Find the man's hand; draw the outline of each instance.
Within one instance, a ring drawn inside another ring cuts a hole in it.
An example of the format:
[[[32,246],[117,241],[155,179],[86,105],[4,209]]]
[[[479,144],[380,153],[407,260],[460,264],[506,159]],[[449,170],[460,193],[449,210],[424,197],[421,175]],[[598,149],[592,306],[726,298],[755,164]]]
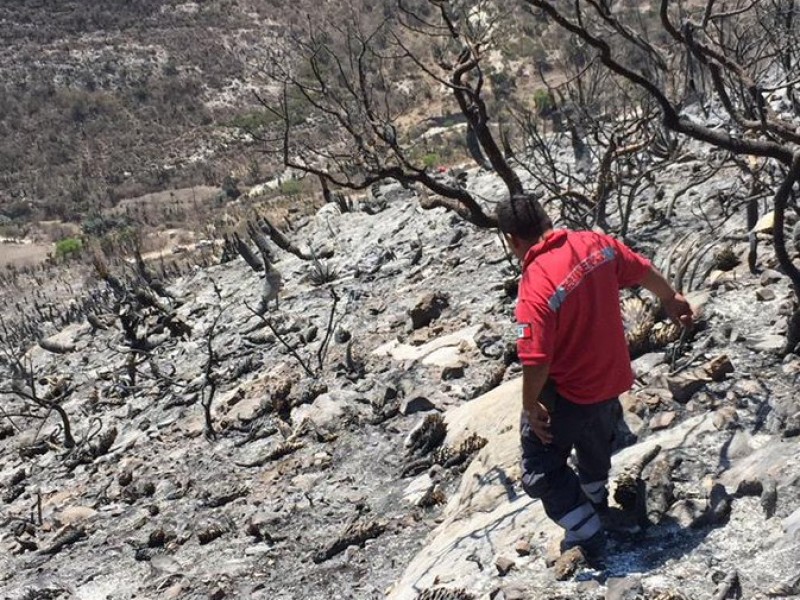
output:
[[[641,285],[660,299],[665,310],[670,319],[676,324],[688,328],[692,327],[694,316],[691,307],[685,297],[674,289],[659,271],[652,267],[641,281]]]
[[[524,411],[525,416],[532,430],[543,444],[550,444],[553,440],[553,436],[550,430],[550,416],[548,410],[539,402],[535,402],[530,410]]]
[[[691,306],[682,294],[675,292],[671,298],[663,300],[663,304],[666,314],[675,324],[680,325],[688,329],[692,327],[694,315]]]

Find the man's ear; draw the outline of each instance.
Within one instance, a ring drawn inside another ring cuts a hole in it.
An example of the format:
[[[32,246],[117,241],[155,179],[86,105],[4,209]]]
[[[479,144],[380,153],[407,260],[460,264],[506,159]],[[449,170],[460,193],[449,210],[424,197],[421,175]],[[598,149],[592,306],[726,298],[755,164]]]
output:
[[[533,244],[532,244],[531,240],[511,234],[505,234],[506,240],[509,245],[512,252],[520,261],[524,260],[526,254]]]
[[[515,235],[511,234],[505,234],[505,238],[512,252],[517,256],[519,256],[522,249],[524,242],[521,238]]]

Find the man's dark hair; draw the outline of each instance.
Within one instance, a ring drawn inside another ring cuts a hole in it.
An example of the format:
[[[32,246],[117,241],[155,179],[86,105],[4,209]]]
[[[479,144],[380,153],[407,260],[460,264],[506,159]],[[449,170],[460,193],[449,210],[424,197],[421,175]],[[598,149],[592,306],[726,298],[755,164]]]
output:
[[[496,208],[496,217],[499,228],[503,233],[530,240],[536,240],[546,231],[552,228],[552,221],[537,200],[532,194],[517,194],[512,196],[507,200],[501,201]]]

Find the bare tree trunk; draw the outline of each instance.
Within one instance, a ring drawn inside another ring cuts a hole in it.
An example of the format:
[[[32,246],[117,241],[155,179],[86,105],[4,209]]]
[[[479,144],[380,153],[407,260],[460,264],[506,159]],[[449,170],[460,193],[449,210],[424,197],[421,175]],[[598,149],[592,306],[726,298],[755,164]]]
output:
[[[786,249],[785,236],[785,211],[788,200],[791,195],[794,183],[800,180],[800,152],[795,152],[789,172],[774,197],[774,214],[773,237],[776,256],[781,267],[792,282],[796,295],[800,295],[800,271],[794,264]]]
[[[758,222],[758,200],[752,197],[748,202],[746,207],[747,213],[747,222],[749,245],[747,260],[749,269],[752,274],[756,274],[757,250],[758,243],[756,231],[752,231]]]
[[[784,355],[793,352],[800,340],[800,309],[798,305],[800,298],[800,271],[794,264],[786,249],[784,228],[785,224],[785,211],[787,202],[792,193],[794,183],[800,179],[800,152],[797,152],[785,180],[780,187],[774,198],[774,214],[773,239],[776,256],[781,267],[790,279],[795,293],[793,312],[788,324],[786,344],[783,351]]]
[[[71,449],[77,445],[72,434],[68,416],[63,408],[56,403],[52,403],[47,406],[56,411],[61,419],[63,432],[64,444],[64,448]]]

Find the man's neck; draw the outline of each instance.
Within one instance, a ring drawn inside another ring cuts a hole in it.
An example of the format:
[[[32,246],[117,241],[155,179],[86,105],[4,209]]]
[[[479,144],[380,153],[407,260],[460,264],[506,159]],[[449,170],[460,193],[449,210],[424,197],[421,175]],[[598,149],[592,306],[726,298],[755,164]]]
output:
[[[542,235],[531,245],[536,245],[546,240],[552,234],[554,230],[551,228],[543,232]]]
[[[518,248],[517,255],[520,262],[524,262],[525,257],[530,249],[546,240],[552,234],[554,230],[551,228],[542,233],[538,238],[530,240],[525,240],[522,246]]]

